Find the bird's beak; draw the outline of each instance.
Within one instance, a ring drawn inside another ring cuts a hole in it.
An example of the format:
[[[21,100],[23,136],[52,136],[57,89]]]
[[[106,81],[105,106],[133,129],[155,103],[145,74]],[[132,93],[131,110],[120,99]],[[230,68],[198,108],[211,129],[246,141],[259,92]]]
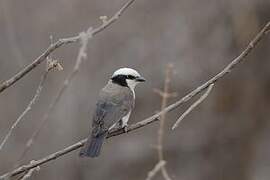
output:
[[[138,82],[145,82],[147,80],[145,78],[141,77],[137,77],[136,80]]]

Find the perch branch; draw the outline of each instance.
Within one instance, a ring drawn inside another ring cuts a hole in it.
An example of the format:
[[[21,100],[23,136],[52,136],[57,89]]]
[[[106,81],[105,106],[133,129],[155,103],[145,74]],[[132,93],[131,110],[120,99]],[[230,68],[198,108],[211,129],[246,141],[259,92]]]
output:
[[[22,78],[27,74],[30,72],[41,63],[54,51],[63,45],[65,45],[76,42],[80,39],[80,35],[72,37],[60,39],[56,42],[55,43],[50,45],[42,54],[31,63],[24,68],[12,77],[9,79],[5,81],[0,84],[0,93],[4,91],[6,89],[10,87],[15,83]],[[117,20],[122,14],[135,0],[129,0],[127,3],[122,6],[120,10],[115,13],[109,20],[103,21],[102,25],[92,30],[91,34],[94,36],[105,29]]]
[[[159,118],[163,113],[167,113],[175,109],[202,91],[210,85],[221,79],[240,63],[244,60],[247,55],[251,52],[267,33],[266,32],[270,30],[270,21],[264,27],[255,37],[249,44],[242,52],[239,56],[232,60],[232,62],[227,65],[223,70],[209,80],[192,91],[182,98],[176,102],[168,106],[163,110],[157,113],[152,116],[134,124],[129,126],[126,132],[130,132],[143,127],[149,124],[159,120]],[[4,179],[10,177],[12,177],[24,172],[41,165],[56,159],[83,146],[87,139],[84,139],[68,147],[57,152],[51,154],[43,158],[38,160],[33,164],[29,164],[23,165],[7,173],[0,176],[0,179]],[[118,129],[108,133],[108,138],[126,133],[124,129]]]

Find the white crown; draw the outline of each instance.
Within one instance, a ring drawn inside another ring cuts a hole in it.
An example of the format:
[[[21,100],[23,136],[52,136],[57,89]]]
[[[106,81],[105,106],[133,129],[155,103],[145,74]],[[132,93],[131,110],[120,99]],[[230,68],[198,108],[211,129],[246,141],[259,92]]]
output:
[[[140,75],[136,70],[129,68],[121,68],[117,70],[113,73],[112,77],[114,77],[118,75],[131,75],[135,77],[140,77]]]

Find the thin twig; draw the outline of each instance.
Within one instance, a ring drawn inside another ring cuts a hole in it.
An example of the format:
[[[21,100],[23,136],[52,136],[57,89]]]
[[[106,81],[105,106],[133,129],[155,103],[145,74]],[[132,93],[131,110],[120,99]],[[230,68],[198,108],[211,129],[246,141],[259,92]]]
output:
[[[36,102],[38,100],[44,85],[46,79],[49,71],[46,70],[43,74],[40,81],[39,85],[34,96],[28,105],[25,109],[20,115],[11,127],[0,145],[0,151],[1,151],[6,143],[13,132],[13,131],[22,120],[27,113],[32,109],[32,107]]]
[[[15,167],[21,162],[23,158],[27,153],[37,137],[48,120],[50,115],[52,112],[54,108],[59,101],[61,97],[70,84],[70,83],[79,71],[80,68],[83,61],[86,60],[87,55],[86,51],[87,49],[88,39],[92,37],[91,32],[92,34],[92,28],[90,28],[85,32],[80,33],[81,40],[81,44],[77,57],[74,67],[72,71],[65,80],[55,97],[50,104],[48,109],[46,113],[44,114],[40,123],[31,136],[28,140],[20,156],[18,161],[16,163]]]
[[[80,39],[80,35],[72,37],[60,39],[56,42],[48,47],[42,54],[31,63],[21,70],[19,72],[9,79],[5,81],[0,84],[0,93],[11,86],[30,72],[42,62],[54,51],[63,45],[65,45],[76,42]],[[94,36],[105,29],[117,20],[122,14],[135,0],[130,0],[122,6],[121,9],[108,20],[107,21],[103,21],[102,25],[92,30],[92,36]]]
[[[165,167],[163,166],[167,163],[164,161],[159,161],[152,170],[148,172],[148,176],[147,176],[146,180],[150,180],[153,179],[156,174],[160,171],[162,167]]]
[[[220,80],[234,68],[235,68],[237,64],[241,63],[245,58],[254,48],[267,33],[264,33],[270,29],[270,21],[264,27],[249,44],[242,52],[239,56],[234,59],[219,73],[206,82],[195,89],[182,98],[176,102],[168,106],[163,110],[157,113],[152,116],[134,124],[129,126],[126,131],[123,129],[118,129],[113,131],[108,134],[107,138],[111,138],[111,137],[130,132],[143,127],[156,121],[158,121],[161,114],[170,112],[178,107],[182,104],[186,102],[212,84]],[[51,154],[39,160],[32,164],[23,165],[7,173],[0,176],[0,179],[4,179],[8,177],[12,177],[22,173],[31,169],[56,159],[68,153],[78,149],[83,146],[86,141],[86,138],[66,148]]]
[[[209,85],[205,93],[196,101],[183,113],[175,123],[172,128],[172,130],[173,130],[178,127],[179,124],[191,111],[201,103],[204,101],[211,91],[214,85],[215,84],[210,84],[212,85]]]

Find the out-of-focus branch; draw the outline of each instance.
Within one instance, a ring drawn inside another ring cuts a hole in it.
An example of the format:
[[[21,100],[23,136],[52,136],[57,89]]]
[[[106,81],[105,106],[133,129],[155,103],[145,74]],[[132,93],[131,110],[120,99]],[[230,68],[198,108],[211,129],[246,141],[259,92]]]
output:
[[[42,76],[39,84],[35,94],[30,102],[25,109],[20,115],[17,119],[13,124],[4,138],[0,145],[0,152],[4,146],[13,132],[13,131],[17,126],[23,119],[26,114],[32,109],[32,107],[36,102],[39,98],[44,85],[47,78],[47,76],[50,70],[51,70],[58,66],[60,64],[57,61],[48,59],[48,61],[54,61],[47,64],[49,65],[47,66],[45,71]],[[49,66],[51,67],[48,67]]]
[[[29,150],[32,145],[44,126],[48,120],[50,115],[63,94],[70,84],[70,83],[79,71],[81,65],[86,58],[87,57],[87,53],[86,52],[89,39],[90,38],[92,37],[92,28],[90,28],[85,32],[80,33],[81,44],[77,57],[74,67],[72,71],[67,77],[64,81],[64,82],[54,98],[51,102],[47,111],[43,116],[41,121],[31,136],[28,140],[20,156],[18,161],[16,163],[15,167],[18,165]]]
[[[146,180],[150,180],[153,179],[154,176],[159,172],[162,167],[165,167],[163,166],[167,163],[164,161],[159,161],[152,170],[148,172],[148,176],[147,176]]]
[[[214,85],[215,84],[210,84],[212,85],[209,85],[205,93],[197,100],[183,113],[175,123],[172,128],[172,130],[173,130],[178,127],[178,126],[183,119],[196,107],[201,103],[204,101],[211,91]]]
[[[158,145],[157,144],[158,160],[159,160],[156,165],[154,169],[153,169],[151,174],[150,172],[148,173],[153,175],[146,178],[149,179],[149,180],[153,178],[155,174],[153,174],[158,172],[157,167],[159,167],[158,165],[162,162],[166,162],[164,159],[163,144],[164,132],[164,128],[166,116],[166,113],[163,113],[160,117],[158,133],[157,139]],[[167,65],[165,73],[165,78],[163,90],[158,90],[154,91],[156,92],[160,95],[162,99],[161,104],[161,110],[165,109],[167,105],[168,101],[168,98],[173,97],[177,94],[173,93],[170,93],[169,91],[172,76],[173,68],[172,70],[173,66],[171,63]],[[159,170],[161,170],[161,172],[165,180],[171,180],[171,179],[164,164],[163,166],[160,166]]]
[[[113,131],[108,134],[107,138],[130,132],[148,125],[154,122],[159,120],[159,118],[163,113],[167,113],[175,109],[192,98],[193,97],[205,89],[210,85],[218,81],[231,71],[234,68],[245,59],[245,58],[267,34],[266,32],[270,30],[270,21],[264,27],[255,37],[249,44],[242,52],[239,56],[234,59],[219,73],[203,84],[199,86],[195,89],[182,98],[176,102],[168,106],[163,110],[157,113],[152,116],[134,124],[129,126],[126,131],[123,129],[118,129]],[[78,142],[68,147],[57,152],[51,154],[43,158],[36,161],[35,163],[31,164],[24,165],[9,172],[1,176],[0,175],[0,179],[4,179],[10,177],[12,177],[24,172],[41,165],[56,159],[79,148],[83,146],[86,141],[86,139]]]
[[[80,39],[80,35],[72,37],[60,39],[49,47],[37,58],[30,64],[25,67],[12,77],[9,79],[5,81],[0,84],[0,93],[11,86],[30,72],[48,57],[51,53],[63,45],[64,45],[76,42]],[[103,21],[102,25],[92,30],[91,34],[93,36],[97,34],[105,29],[117,20],[122,14],[135,0],[129,0],[127,3],[122,6],[120,10],[115,13],[110,19],[106,20]]]

